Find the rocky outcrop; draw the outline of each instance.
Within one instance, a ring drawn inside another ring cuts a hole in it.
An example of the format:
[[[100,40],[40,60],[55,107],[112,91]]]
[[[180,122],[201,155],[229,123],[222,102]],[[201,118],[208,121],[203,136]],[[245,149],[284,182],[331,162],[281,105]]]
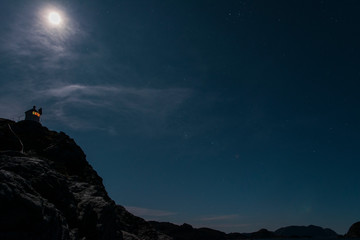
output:
[[[41,167],[41,162],[24,156],[14,156],[0,155],[0,162],[0,239],[70,239],[70,230],[64,215],[50,202],[41,196],[26,178],[26,174],[18,173],[14,172],[13,169],[22,166],[20,171],[29,167],[33,168],[35,173],[40,174],[36,171],[48,170]],[[26,161],[25,165],[22,161]]]
[[[275,234],[282,237],[302,237],[321,238],[337,238],[338,234],[332,230],[327,228],[322,228],[318,226],[310,225],[308,226],[290,226],[282,228],[279,229],[275,231]]]
[[[360,222],[357,222],[353,224],[349,229],[346,235],[345,236],[345,237],[350,238],[360,238]]]
[[[129,213],[122,207],[116,204],[108,195],[103,185],[102,180],[86,160],[86,156],[78,145],[68,136],[64,133],[51,131],[35,122],[29,121],[22,121],[17,123],[0,118],[0,239],[9,240],[13,239],[66,240],[108,240],[136,239],[147,240],[171,240],[171,238],[154,230],[149,223]]]

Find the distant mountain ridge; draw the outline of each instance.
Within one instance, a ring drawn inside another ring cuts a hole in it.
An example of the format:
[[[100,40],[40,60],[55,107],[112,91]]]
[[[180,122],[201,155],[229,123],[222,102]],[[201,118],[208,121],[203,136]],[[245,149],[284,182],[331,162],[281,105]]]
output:
[[[157,231],[162,232],[167,235],[171,237],[175,240],[186,240],[190,239],[203,240],[224,240],[257,239],[287,239],[292,238],[297,239],[301,238],[324,239],[332,239],[341,238],[341,236],[331,229],[318,227],[313,225],[305,226],[290,226],[281,228],[273,232],[266,229],[261,229],[255,232],[249,233],[231,233],[227,234],[223,232],[207,228],[194,228],[190,225],[186,224],[181,225],[177,225],[172,223],[164,222],[149,221],[152,227],[154,227]]]
[[[175,240],[187,240],[191,239],[202,240],[235,240],[246,239],[247,237],[243,235],[238,233],[234,234],[227,234],[220,231],[207,228],[194,228],[188,224],[178,225],[166,222],[149,221],[152,227],[153,227],[158,231],[170,236]]]
[[[275,231],[275,235],[283,237],[302,237],[321,238],[337,238],[338,234],[334,231],[330,229],[326,228],[322,228],[317,226],[311,225],[307,226],[290,226],[281,228]]]
[[[123,207],[115,203],[108,195],[100,177],[87,161],[84,153],[74,140],[62,132],[51,131],[37,122],[25,121],[16,122],[0,118],[0,240],[7,240],[130,240],[231,240],[269,238],[281,238],[293,236],[334,237],[338,236],[334,231],[311,225],[307,227],[292,226],[278,229],[274,232],[263,229],[253,233],[226,233],[208,228],[194,228],[188,224],[179,225],[145,220],[130,213]],[[351,226],[346,237],[360,238],[360,221]]]

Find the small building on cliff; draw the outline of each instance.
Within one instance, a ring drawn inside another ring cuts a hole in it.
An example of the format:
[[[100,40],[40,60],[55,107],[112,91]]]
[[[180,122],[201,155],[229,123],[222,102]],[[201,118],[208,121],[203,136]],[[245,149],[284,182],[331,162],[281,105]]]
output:
[[[38,110],[37,111],[36,106],[33,106],[33,108],[25,112],[25,120],[28,120],[38,122],[40,123],[40,117],[42,114],[42,108],[41,108]]]

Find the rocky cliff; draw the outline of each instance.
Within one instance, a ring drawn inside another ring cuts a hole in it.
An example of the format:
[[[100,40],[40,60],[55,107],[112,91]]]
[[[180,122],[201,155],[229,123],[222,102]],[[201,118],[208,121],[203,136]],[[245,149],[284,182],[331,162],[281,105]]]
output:
[[[357,222],[353,224],[349,229],[346,235],[345,236],[345,237],[350,238],[360,238],[360,222]]]
[[[29,121],[14,122],[0,118],[0,239],[4,240],[19,239],[25,240],[30,239],[45,240],[85,240],[106,239],[119,240],[123,239],[162,240],[171,240],[171,238],[154,230],[146,221],[133,215],[114,202],[108,195],[103,185],[102,180],[86,160],[86,156],[78,145],[68,136],[64,133],[51,131],[35,122]]]

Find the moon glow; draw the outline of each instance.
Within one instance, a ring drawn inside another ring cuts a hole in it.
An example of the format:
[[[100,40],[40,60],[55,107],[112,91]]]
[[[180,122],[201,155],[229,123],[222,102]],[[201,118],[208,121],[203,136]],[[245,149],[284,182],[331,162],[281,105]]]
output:
[[[51,12],[48,17],[49,22],[54,25],[59,25],[61,23],[61,19],[60,15],[56,12]]]

